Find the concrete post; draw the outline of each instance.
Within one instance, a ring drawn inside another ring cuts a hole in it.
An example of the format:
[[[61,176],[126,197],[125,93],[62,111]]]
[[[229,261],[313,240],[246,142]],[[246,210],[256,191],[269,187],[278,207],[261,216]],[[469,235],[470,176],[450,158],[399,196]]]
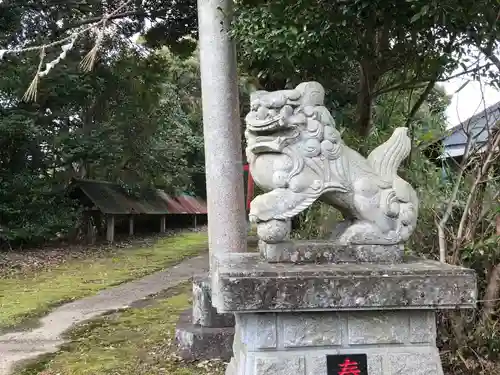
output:
[[[115,225],[115,216],[113,215],[108,215],[107,218],[107,229],[106,233],[107,241],[111,243],[114,241]]]
[[[135,216],[131,215],[129,217],[129,235],[132,236],[134,235],[134,217]]]
[[[245,252],[247,235],[244,202],[242,150],[241,145],[241,124],[239,112],[239,96],[238,92],[235,48],[228,34],[233,8],[233,0],[198,0],[199,43],[200,53],[201,77],[205,156],[207,195],[209,247],[212,261],[215,255],[232,252]]]
[[[166,233],[166,215],[162,215],[161,217],[160,226],[160,232],[162,233]]]

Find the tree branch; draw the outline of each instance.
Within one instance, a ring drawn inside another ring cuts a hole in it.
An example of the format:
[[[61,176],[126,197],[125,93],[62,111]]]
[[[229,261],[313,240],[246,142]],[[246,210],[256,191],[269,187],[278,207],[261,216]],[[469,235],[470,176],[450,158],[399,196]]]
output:
[[[91,17],[62,27],[62,32],[88,24],[96,23],[102,20],[103,15],[99,16]],[[129,11],[116,14],[109,16],[108,20],[113,20],[127,17],[136,16],[150,16],[147,12],[143,10],[135,10],[133,11]]]
[[[465,229],[465,225],[469,216],[469,211],[473,201],[477,189],[480,184],[480,182],[483,178],[488,172],[491,165],[494,160],[494,156],[500,144],[500,132],[497,132],[494,137],[489,144],[487,150],[485,151],[486,155],[486,158],[481,167],[478,171],[474,182],[472,186],[465,205],[461,218],[455,239],[454,247],[453,252],[453,259],[455,264],[458,259],[458,247],[460,246],[462,237]]]
[[[491,52],[486,49],[487,48],[480,47],[481,52],[496,66],[499,71],[500,71],[500,60],[498,57],[494,55],[492,51]]]
[[[441,219],[438,221],[436,223],[438,230],[439,252],[440,250],[439,259],[441,263],[446,263],[447,247],[446,237],[444,229],[447,222],[452,213],[453,205],[456,199],[465,170],[465,165],[466,165],[471,146],[472,141],[472,137],[469,135],[467,135],[467,143],[465,149],[464,156],[460,164],[459,172],[452,191],[451,196],[450,196],[444,213]]]
[[[421,77],[423,78],[418,78],[395,85],[379,89],[372,95],[377,96],[393,91],[404,89],[412,89],[426,87],[425,83],[433,80],[435,77]],[[482,69],[487,68],[492,64],[489,63],[483,64],[485,65],[478,66],[473,69],[467,70],[444,78],[440,78],[435,81],[435,83],[440,82],[444,82],[467,74],[474,73]]]
[[[405,125],[407,127],[409,127],[412,120],[422,105],[425,101],[437,82],[437,77],[436,79],[429,81],[424,91],[419,97],[417,101],[416,101],[407,117],[407,119]]]
[[[425,82],[428,80],[420,80],[414,79],[416,80],[404,82],[396,85],[391,86],[377,90],[373,95],[376,97],[393,91],[402,90],[407,90],[420,88],[425,87]]]

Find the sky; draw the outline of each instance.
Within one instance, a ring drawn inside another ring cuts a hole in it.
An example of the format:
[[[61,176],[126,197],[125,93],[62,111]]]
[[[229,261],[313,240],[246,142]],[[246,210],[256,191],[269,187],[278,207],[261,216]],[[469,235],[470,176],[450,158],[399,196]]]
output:
[[[494,88],[485,86],[476,81],[471,81],[470,78],[463,78],[459,77],[448,81],[443,84],[447,94],[451,96],[451,103],[447,109],[446,113],[449,127],[457,125],[475,114],[500,101],[500,92]],[[466,81],[470,81],[465,87],[457,93],[456,92]]]

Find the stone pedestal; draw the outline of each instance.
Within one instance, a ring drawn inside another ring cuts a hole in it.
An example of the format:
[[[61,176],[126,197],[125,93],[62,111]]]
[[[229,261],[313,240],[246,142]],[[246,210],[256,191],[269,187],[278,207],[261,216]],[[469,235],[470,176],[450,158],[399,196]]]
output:
[[[475,307],[476,291],[475,273],[471,270],[418,259],[405,259],[405,263],[393,264],[272,264],[262,261],[256,255],[246,254],[239,256],[233,255],[220,259],[217,278],[218,297],[213,302],[219,312],[233,312],[236,317],[235,337],[233,348],[234,355],[228,368],[227,375],[322,375],[341,373],[339,368],[327,372],[327,357],[334,355],[366,355],[368,375],[443,375],[436,341],[435,311],[439,309],[471,308]]]
[[[194,278],[193,283],[193,304],[192,309],[187,310],[182,314],[176,327],[176,334],[175,338],[177,347],[177,352],[180,357],[186,360],[201,360],[217,358],[228,360],[232,355],[232,348],[234,332],[234,314],[218,314],[216,310],[212,305],[211,296],[211,283],[209,275],[202,275]]]
[[[327,355],[344,354],[367,354],[368,375],[442,375],[439,354],[435,344],[436,336],[435,317],[433,312],[422,310],[414,311],[369,311],[333,312],[267,313],[238,314],[238,334],[234,343],[235,357],[231,365],[235,367],[226,374],[247,374],[270,375],[297,375],[301,374],[314,375],[327,375]]]
[[[286,241],[275,244],[259,241],[259,248],[262,258],[271,263],[366,263],[400,263],[404,261],[404,247],[402,244],[389,246],[385,245],[348,245],[340,244],[334,241],[308,240],[300,241]]]

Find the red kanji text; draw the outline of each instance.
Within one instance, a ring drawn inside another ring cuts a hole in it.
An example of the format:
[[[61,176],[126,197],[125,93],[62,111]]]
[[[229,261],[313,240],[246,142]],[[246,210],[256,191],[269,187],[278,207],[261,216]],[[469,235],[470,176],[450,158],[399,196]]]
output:
[[[358,366],[358,362],[352,361],[348,358],[346,358],[346,359],[343,363],[339,365],[340,369],[338,373],[338,375],[360,375],[361,372]]]

